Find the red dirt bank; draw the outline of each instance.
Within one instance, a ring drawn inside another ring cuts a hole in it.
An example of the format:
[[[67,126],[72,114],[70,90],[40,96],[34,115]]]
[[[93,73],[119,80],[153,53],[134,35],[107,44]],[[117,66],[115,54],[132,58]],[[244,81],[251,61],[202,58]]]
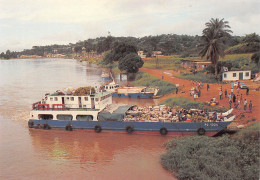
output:
[[[259,111],[258,113],[260,102],[260,96],[259,91],[254,90],[257,87],[255,82],[249,81],[248,80],[244,82],[250,87],[249,95],[246,95],[246,89],[241,89],[238,95],[242,94],[243,99],[240,103],[240,109],[234,109],[234,114],[237,115],[236,119],[237,123],[232,123],[232,126],[242,125],[246,125],[252,122],[252,119],[255,119],[255,121],[260,121],[259,116]],[[190,90],[193,86],[192,81],[178,78],[174,76],[179,72],[172,70],[155,69],[141,68],[140,70],[144,71],[157,77],[161,79],[163,74],[164,80],[172,83],[181,85],[178,94],[173,93],[166,95],[159,99],[159,103],[160,102],[170,97],[185,97],[190,99],[194,98],[189,94]],[[227,89],[229,95],[231,88],[231,84],[210,84],[209,83],[210,87],[208,92],[206,88],[206,83],[204,83],[204,86],[201,91],[201,97],[197,101],[207,102],[214,97],[219,101],[219,106],[223,106],[229,110],[228,98],[219,99],[219,92],[222,85],[223,93]],[[250,100],[252,100],[253,106],[253,112],[244,111],[243,108],[244,99],[246,98],[249,106]],[[235,96],[238,94],[236,89],[234,89]],[[232,106],[233,108],[233,103]]]

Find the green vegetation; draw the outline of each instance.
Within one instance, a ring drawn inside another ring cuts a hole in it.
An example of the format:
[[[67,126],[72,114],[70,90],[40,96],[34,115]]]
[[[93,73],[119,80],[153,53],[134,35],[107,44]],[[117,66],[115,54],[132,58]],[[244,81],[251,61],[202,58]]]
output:
[[[184,69],[181,66],[181,60],[182,58],[177,55],[173,55],[171,56],[162,56],[150,58],[143,59],[144,63],[143,67],[154,69],[156,68],[159,69],[173,69],[175,70],[180,69]],[[184,58],[187,59],[193,60],[197,57],[190,57],[188,58]]]
[[[218,106],[208,106],[207,103],[198,101],[194,101],[187,98],[181,97],[173,97],[169,98],[160,103],[160,104],[164,104],[168,106],[177,106],[181,107],[185,109],[198,109],[212,111],[222,112],[226,111],[226,109],[222,107]]]
[[[144,63],[142,59],[138,56],[136,46],[128,42],[118,42],[120,43],[115,43],[114,46],[111,51],[106,54],[103,60],[102,64],[113,64],[114,62],[118,62],[118,68],[122,71],[129,73],[135,73],[139,71],[139,67],[140,69],[142,67]]]
[[[124,57],[120,59],[118,66],[118,68],[119,68],[121,72],[126,71],[128,73],[137,73],[141,67],[142,67],[144,63],[140,57],[135,53],[130,53],[124,56]]]
[[[194,74],[192,73],[184,73],[177,75],[177,77],[189,80],[200,81],[198,82],[209,83],[218,83],[218,81],[213,74],[206,74],[202,71],[198,71],[198,72]]]
[[[221,83],[222,78],[223,67],[227,67],[229,71],[236,70],[251,70],[253,74],[259,72],[259,64],[257,60],[257,53],[254,54],[254,56],[250,53],[251,54],[237,54],[227,55],[223,58],[220,59],[217,64],[218,78],[219,79],[215,79],[214,75],[215,69],[214,65],[211,65],[202,70],[198,71],[195,72],[197,73],[184,73],[177,75],[177,77],[185,79],[198,81],[206,83]],[[252,58],[256,57],[256,59],[251,60],[251,56]]]
[[[259,51],[260,47],[260,37],[256,33],[252,33],[247,35],[241,39],[241,43],[237,45],[233,46],[232,46],[225,51],[225,52],[230,54],[247,53],[252,53],[258,51]]]
[[[135,86],[144,86],[155,87],[159,87],[159,91],[157,95],[159,96],[162,95],[168,94],[174,91],[176,87],[174,84],[167,82],[149,74],[144,72],[138,72],[134,81],[130,82]]]
[[[188,179],[200,180],[201,179],[242,179],[259,180],[259,161],[260,163],[259,150],[260,124],[259,122],[252,125],[246,129],[242,130],[233,137],[228,136],[218,137],[217,138],[202,136],[194,136],[172,139],[166,143],[167,152],[161,156],[161,163],[164,168],[172,172],[174,176],[181,180]]]
[[[17,54],[19,53],[15,52],[11,52],[10,50],[7,50],[5,54],[3,51],[0,55],[0,59],[6,59],[17,58]]]
[[[202,43],[198,46],[201,47],[199,54],[202,57],[206,57],[206,59],[211,61],[215,68],[215,77],[217,80],[218,74],[217,65],[219,58],[220,57],[224,57],[225,55],[224,50],[227,43],[227,41],[230,37],[232,35],[228,34],[233,32],[229,30],[230,26],[229,26],[227,21],[224,21],[224,19],[219,20],[218,18],[214,19],[212,18],[210,21],[205,24],[206,26],[202,33],[202,38],[201,36]]]

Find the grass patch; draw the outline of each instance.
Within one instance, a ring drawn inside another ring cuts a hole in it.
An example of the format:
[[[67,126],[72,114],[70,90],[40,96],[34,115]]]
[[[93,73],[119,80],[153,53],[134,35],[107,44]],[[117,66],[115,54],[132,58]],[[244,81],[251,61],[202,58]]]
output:
[[[259,152],[259,139],[260,135],[259,133],[260,123],[255,123],[255,124],[240,132],[232,138],[228,136],[219,137],[215,138],[203,136],[194,136],[172,139],[166,143],[167,152],[161,155],[161,163],[164,168],[172,172],[174,176],[181,180],[192,179],[196,180],[205,179],[253,179],[259,179],[259,159],[260,161]]]
[[[160,79],[154,76],[144,72],[138,72],[134,81],[133,81],[130,83],[136,86],[141,86],[158,87],[159,89],[158,96],[168,94],[172,92],[176,89],[176,86],[173,84]]]
[[[160,104],[164,104],[168,106],[173,106],[171,107],[177,106],[181,107],[185,109],[196,109],[205,110],[213,112],[213,111],[222,112],[226,111],[226,109],[222,107],[218,106],[209,106],[204,102],[190,100],[190,99],[182,97],[171,97],[173,98],[169,98],[160,103]]]
[[[220,82],[216,80],[214,75],[212,74],[206,74],[202,72],[197,72],[196,74],[190,73],[185,73],[177,75],[177,77],[189,80],[200,81],[198,82],[209,83],[218,83]]]

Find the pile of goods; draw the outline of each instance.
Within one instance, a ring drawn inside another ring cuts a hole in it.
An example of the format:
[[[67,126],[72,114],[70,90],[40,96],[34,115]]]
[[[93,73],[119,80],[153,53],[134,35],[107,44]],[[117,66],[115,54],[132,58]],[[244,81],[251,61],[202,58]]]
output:
[[[89,95],[95,93],[95,88],[90,86],[86,87],[80,87],[75,90],[73,94],[75,96],[80,96]]]

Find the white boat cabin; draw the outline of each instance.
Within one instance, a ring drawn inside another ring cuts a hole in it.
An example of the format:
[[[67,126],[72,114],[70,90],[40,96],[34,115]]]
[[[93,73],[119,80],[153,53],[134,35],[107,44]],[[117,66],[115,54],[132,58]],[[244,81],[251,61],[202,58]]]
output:
[[[88,95],[79,96],[69,95],[62,95],[52,94],[54,95],[47,94],[43,100],[33,104],[32,109],[30,116],[31,119],[48,120],[77,120],[82,121],[97,120],[98,112],[102,111],[107,105],[112,104],[112,92],[99,92],[94,94]]]

